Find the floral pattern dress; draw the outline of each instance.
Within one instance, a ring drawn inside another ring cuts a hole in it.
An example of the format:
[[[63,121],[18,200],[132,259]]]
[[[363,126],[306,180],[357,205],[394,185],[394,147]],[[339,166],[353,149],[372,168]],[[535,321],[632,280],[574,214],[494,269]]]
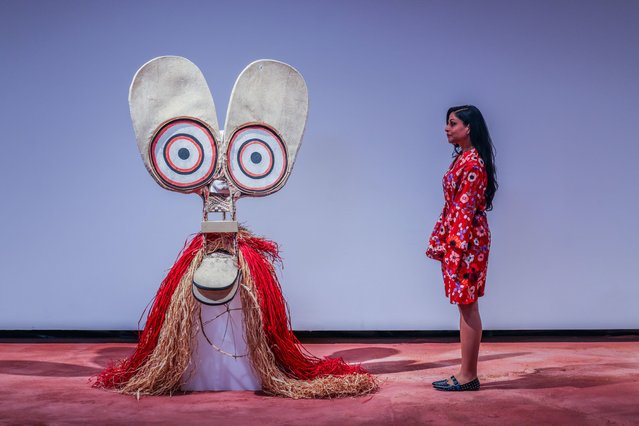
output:
[[[430,258],[440,261],[444,280],[446,295],[453,304],[469,304],[474,302],[480,297],[484,295],[487,267],[491,238],[487,220],[485,191],[487,186],[487,176],[483,161],[476,149],[473,148],[458,155],[449,168],[443,178],[443,187],[445,199],[445,205],[430,237],[426,255]]]

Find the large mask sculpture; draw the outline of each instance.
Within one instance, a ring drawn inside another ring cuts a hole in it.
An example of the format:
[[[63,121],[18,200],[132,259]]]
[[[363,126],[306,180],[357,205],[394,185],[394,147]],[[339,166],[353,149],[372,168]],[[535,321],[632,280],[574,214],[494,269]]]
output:
[[[280,261],[277,244],[256,236],[237,224],[236,203],[240,198],[267,196],[281,189],[289,177],[302,141],[308,110],[307,88],[302,76],[289,65],[274,60],[262,60],[251,63],[240,74],[232,91],[223,132],[219,129],[214,101],[203,75],[193,63],[182,57],[159,57],[143,65],[133,79],[129,95],[130,110],[139,149],[146,168],[159,185],[168,190],[198,194],[203,200],[203,219],[200,232],[187,243],[157,292],[135,351],[130,357],[104,370],[96,379],[94,386],[115,389],[123,393],[161,395],[183,390],[219,390],[260,389],[269,394],[297,398],[320,398],[362,395],[377,389],[376,379],[359,366],[348,365],[341,359],[320,359],[307,353],[292,332],[274,265]],[[209,214],[221,214],[221,220],[210,220]]]

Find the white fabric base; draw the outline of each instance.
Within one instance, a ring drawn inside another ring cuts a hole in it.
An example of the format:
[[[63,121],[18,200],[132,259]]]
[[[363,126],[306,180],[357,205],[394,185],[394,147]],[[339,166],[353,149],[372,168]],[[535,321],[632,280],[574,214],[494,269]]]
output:
[[[182,390],[187,391],[255,390],[261,390],[261,383],[251,365],[244,336],[244,324],[242,309],[234,310],[226,315],[226,305],[216,306],[201,305],[203,324],[223,313],[220,317],[205,325],[206,336],[219,348],[231,354],[247,355],[239,358],[234,358],[220,352],[210,345],[202,331],[198,330],[191,343],[193,349],[190,364],[183,377]],[[241,300],[238,292],[228,304],[231,309],[241,308]],[[199,327],[200,320],[196,317],[193,322]]]

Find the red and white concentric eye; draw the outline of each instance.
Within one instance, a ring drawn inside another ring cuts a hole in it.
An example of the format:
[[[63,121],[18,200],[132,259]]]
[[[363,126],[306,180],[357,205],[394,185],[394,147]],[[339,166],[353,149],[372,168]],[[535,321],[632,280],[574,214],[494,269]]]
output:
[[[235,132],[229,143],[227,154],[229,178],[242,190],[251,193],[258,193],[267,192],[276,187],[282,180],[287,169],[287,154],[285,145],[277,134],[272,130],[264,126],[252,125],[240,129]]]
[[[207,127],[198,121],[191,119],[177,119],[167,123],[158,130],[150,146],[152,164],[159,178],[169,187],[180,190],[189,190],[207,184],[214,174],[217,161],[217,151],[215,138]]]

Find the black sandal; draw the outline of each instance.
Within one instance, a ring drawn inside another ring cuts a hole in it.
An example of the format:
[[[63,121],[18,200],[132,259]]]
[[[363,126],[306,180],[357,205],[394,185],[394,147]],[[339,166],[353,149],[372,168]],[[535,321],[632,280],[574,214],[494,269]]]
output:
[[[453,385],[448,384],[447,382],[443,384],[435,384],[433,385],[436,390],[443,391],[478,391],[480,388],[480,382],[478,378],[476,378],[469,382],[464,384],[460,384],[457,379],[453,376],[451,376],[452,381]]]

